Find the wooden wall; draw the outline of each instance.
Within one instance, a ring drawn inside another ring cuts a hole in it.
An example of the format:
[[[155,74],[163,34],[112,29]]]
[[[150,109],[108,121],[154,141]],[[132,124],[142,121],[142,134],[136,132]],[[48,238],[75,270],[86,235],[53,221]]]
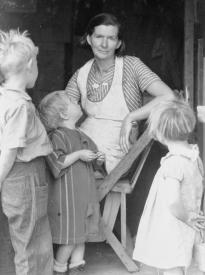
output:
[[[72,1],[62,0],[7,0],[1,0],[0,5],[0,28],[4,30],[19,28],[21,30],[28,30],[31,37],[40,49],[38,60],[39,66],[39,77],[34,89],[30,92],[35,103],[38,103],[41,98],[46,94],[51,91],[64,88],[65,76],[70,69],[68,66],[65,66],[65,57],[69,58],[70,51],[72,23]],[[68,59],[68,65],[70,64]],[[65,73],[65,67],[67,71]]]
[[[203,48],[205,53],[205,1],[203,0],[198,0],[197,13],[197,21],[200,25],[200,30],[201,36],[203,39]]]
[[[201,0],[199,0],[195,2],[195,34],[194,38],[195,40],[194,46],[195,44],[195,65],[194,67],[195,71],[194,78],[195,98],[194,96],[195,102],[195,109],[197,105],[205,105],[205,1]],[[201,156],[205,164],[205,124],[198,122],[197,125],[197,143],[199,144]]]

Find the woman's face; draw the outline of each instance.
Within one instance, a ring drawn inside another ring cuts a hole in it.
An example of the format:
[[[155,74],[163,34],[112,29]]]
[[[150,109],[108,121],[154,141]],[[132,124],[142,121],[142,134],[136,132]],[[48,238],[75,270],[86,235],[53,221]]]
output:
[[[114,57],[116,49],[120,48],[121,42],[118,38],[118,28],[117,26],[109,25],[99,25],[94,28],[94,31],[92,35],[88,35],[87,37],[87,41],[88,43],[91,47],[95,58],[99,59],[100,60],[108,60]]]

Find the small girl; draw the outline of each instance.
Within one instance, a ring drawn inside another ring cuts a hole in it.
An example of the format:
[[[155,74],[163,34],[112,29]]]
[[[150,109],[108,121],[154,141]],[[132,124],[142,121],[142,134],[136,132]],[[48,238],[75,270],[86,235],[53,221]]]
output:
[[[192,258],[192,252],[197,230],[198,231],[205,228],[204,224],[205,218],[200,212],[200,208],[203,190],[203,166],[199,155],[199,151],[197,145],[188,143],[188,138],[195,126],[195,116],[188,104],[182,101],[174,100],[176,101],[165,101],[158,105],[151,113],[149,119],[149,131],[151,135],[164,145],[168,147],[169,152],[166,156],[162,158],[160,167],[156,174],[148,196],[140,222],[136,239],[135,248],[133,254],[133,259],[162,270],[164,275],[180,275],[185,274],[185,268],[190,265]]]
[[[47,159],[48,164],[53,176],[54,182],[50,185],[49,202],[49,207],[48,209],[53,240],[54,243],[59,245],[55,256],[54,267],[55,274],[66,274],[67,268],[67,263],[70,257],[69,274],[78,274],[78,271],[82,270],[85,263],[84,259],[85,241],[91,238],[93,241],[98,234],[99,210],[99,205],[96,193],[94,174],[92,164],[93,160],[103,161],[104,155],[97,151],[96,147],[92,140],[79,130],[75,128],[76,123],[83,114],[79,105],[71,101],[68,96],[64,91],[58,91],[47,95],[40,103],[39,110],[42,121],[49,133],[50,139],[53,145],[54,151]]]

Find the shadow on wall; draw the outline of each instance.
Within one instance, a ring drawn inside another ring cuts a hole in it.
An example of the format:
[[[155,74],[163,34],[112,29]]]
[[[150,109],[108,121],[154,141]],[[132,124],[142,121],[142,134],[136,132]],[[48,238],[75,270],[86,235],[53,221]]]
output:
[[[128,196],[127,205],[127,222],[132,236],[135,236],[137,232],[138,226],[140,219],[144,206],[148,193],[154,177],[160,165],[160,161],[163,156],[167,153],[167,149],[163,146],[157,142],[154,142],[151,149],[150,153],[147,159],[136,184],[135,188],[132,193]]]

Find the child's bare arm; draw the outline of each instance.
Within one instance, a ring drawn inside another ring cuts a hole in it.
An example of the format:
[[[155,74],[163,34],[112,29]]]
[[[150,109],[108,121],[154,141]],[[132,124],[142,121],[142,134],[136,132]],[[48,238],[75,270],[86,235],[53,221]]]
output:
[[[96,158],[96,154],[93,151],[89,150],[79,150],[71,153],[67,153],[67,154],[62,151],[60,153],[57,149],[57,151],[54,150],[51,154],[46,157],[47,163],[49,167],[52,174],[56,179],[60,177],[64,174],[66,173],[68,167],[77,161],[81,159],[83,161],[87,162],[91,161]]]
[[[189,212],[185,209],[181,195],[180,188],[181,188],[180,183],[178,180],[172,178],[168,178],[166,179],[167,187],[167,192],[168,196],[167,200],[171,213],[178,219],[185,223],[189,226],[198,231],[205,228],[204,224],[205,220],[205,216],[201,214],[192,212]]]
[[[85,150],[80,150],[67,155],[66,156],[63,164],[64,168],[66,168],[73,164],[75,162],[80,159],[81,160],[87,162],[89,162],[97,158],[96,153],[90,150],[84,149]]]
[[[3,182],[7,176],[11,169],[15,161],[17,154],[17,148],[13,149],[5,149],[1,151],[0,158],[0,191],[3,183]]]

